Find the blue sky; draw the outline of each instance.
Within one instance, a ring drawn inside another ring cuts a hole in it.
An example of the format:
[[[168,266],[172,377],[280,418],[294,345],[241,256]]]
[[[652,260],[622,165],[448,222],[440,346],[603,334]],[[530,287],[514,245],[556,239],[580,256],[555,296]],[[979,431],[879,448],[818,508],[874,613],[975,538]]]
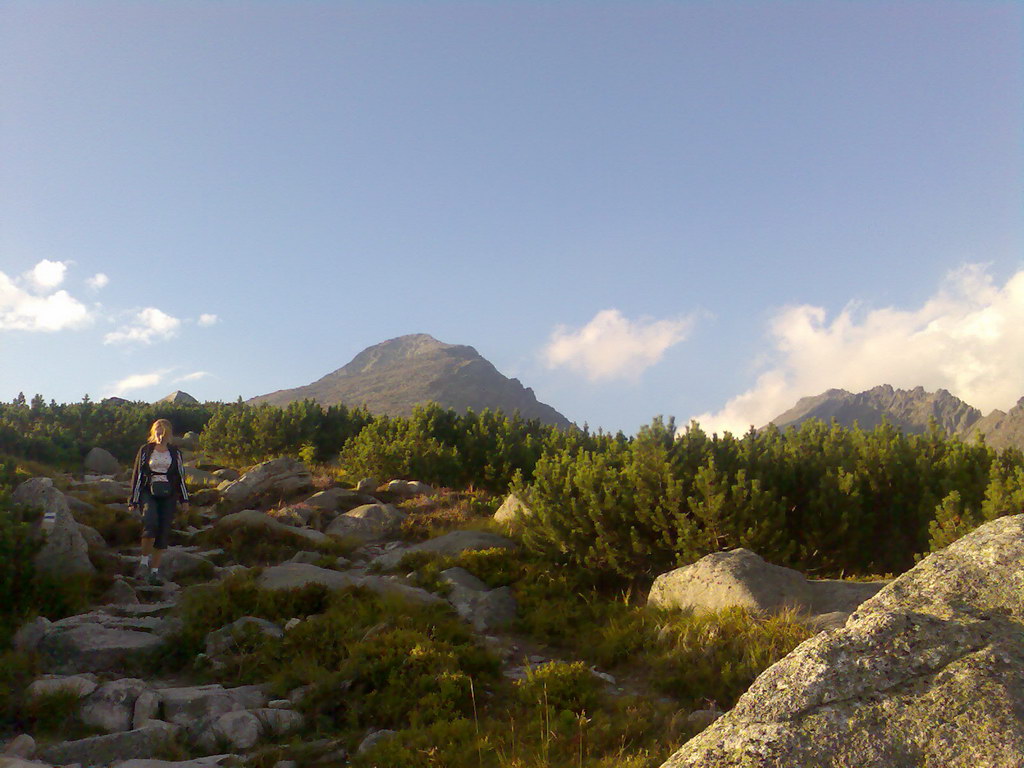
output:
[[[346,363],[366,345],[421,331],[450,343],[468,344],[576,422],[632,432],[659,413],[722,430],[763,423],[803,397],[834,386],[857,390],[876,385],[943,387],[985,410],[1010,408],[1024,392],[1024,5],[1012,2],[226,2],[14,2],[0,5],[0,397],[26,392],[64,401],[115,394],[152,401],[179,387],[202,399],[232,400],[305,384]]]

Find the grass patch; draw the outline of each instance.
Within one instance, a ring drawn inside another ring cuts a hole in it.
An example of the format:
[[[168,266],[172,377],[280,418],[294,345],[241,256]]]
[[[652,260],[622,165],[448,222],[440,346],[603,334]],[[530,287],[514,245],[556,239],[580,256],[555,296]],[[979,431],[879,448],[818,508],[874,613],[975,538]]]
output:
[[[428,539],[456,530],[483,528],[501,503],[501,499],[483,491],[470,491],[456,492],[443,489],[433,496],[417,496],[410,499],[397,500],[397,507],[409,515],[402,525],[403,538],[416,541]]]
[[[218,525],[200,535],[199,540],[202,545],[211,548],[222,548],[230,559],[237,563],[249,566],[263,566],[277,564],[291,557],[299,550],[308,550],[322,553],[325,558],[351,554],[357,546],[354,541],[336,538],[320,543],[315,543],[286,529],[276,529],[267,527],[239,524],[235,525]]]
[[[794,612],[762,617],[738,608],[712,613],[662,612],[645,607],[642,595],[628,591],[612,594],[596,589],[578,569],[559,567],[503,548],[443,557],[421,552],[407,554],[399,564],[399,571],[415,570],[419,586],[443,592],[440,571],[461,566],[491,587],[511,586],[518,605],[518,617],[513,630],[541,644],[556,648],[605,670],[634,674],[650,679],[654,690],[696,707],[709,699],[728,709],[762,671],[783,657],[812,634]]]

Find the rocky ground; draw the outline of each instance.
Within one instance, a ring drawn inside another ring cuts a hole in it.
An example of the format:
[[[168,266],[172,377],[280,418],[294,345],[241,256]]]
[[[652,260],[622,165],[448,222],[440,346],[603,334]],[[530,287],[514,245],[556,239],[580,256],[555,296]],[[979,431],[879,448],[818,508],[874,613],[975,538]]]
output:
[[[62,494],[48,478],[35,478],[18,487],[14,500],[43,508],[50,529],[36,565],[57,574],[89,573],[97,560],[116,576],[100,601],[86,612],[52,622],[40,617],[21,627],[14,638],[15,649],[36,653],[45,673],[29,685],[27,700],[64,693],[78,699],[78,719],[97,734],[81,738],[38,743],[25,733],[7,742],[0,763],[5,768],[46,765],[112,765],[132,768],[217,765],[231,757],[242,757],[266,739],[284,739],[306,725],[296,707],[305,693],[300,687],[281,698],[269,698],[269,686],[205,684],[183,673],[172,679],[152,678],[140,661],[171,643],[182,621],[175,616],[184,589],[216,584],[246,568],[223,549],[198,543],[219,532],[244,530],[253,537],[290,543],[291,557],[261,570],[257,584],[264,590],[288,590],[316,583],[338,591],[355,586],[414,605],[448,604],[478,635],[480,642],[501,659],[503,675],[514,680],[553,659],[536,644],[510,632],[517,606],[508,587],[492,589],[463,568],[450,568],[438,574],[442,595],[424,589],[403,575],[392,573],[406,554],[455,555],[462,552],[517,547],[513,539],[483,530],[458,530],[415,544],[401,539],[401,525],[408,515],[389,501],[433,494],[425,484],[396,481],[383,485],[367,479],[356,489],[331,488],[315,493],[309,470],[289,458],[264,463],[244,475],[228,469],[189,468],[190,482],[211,484],[195,493],[192,513],[180,517],[160,568],[165,583],[152,586],[139,569],[140,551],[136,543],[111,548],[100,533],[76,521],[70,509],[83,510],[96,503],[122,511],[128,484],[109,475],[87,475]],[[299,617],[280,625],[255,617],[243,617],[208,634],[200,664],[215,664],[249,631],[280,637],[300,621]],[[346,754],[341,744],[325,740],[317,746],[324,764],[345,762]],[[623,683],[595,668],[593,673],[613,696],[636,688],[635,680]],[[170,743],[187,745],[189,755],[203,755],[186,761],[165,761]],[[392,732],[370,729],[359,749],[364,751]],[[348,556],[329,554],[339,540],[345,542]],[[300,499],[267,507],[268,499]]]
[[[136,577],[141,552],[133,539],[112,546],[104,535],[75,519],[97,508],[116,509],[128,494],[124,479],[96,474],[70,480],[67,493],[42,476],[20,484],[14,500],[43,509],[40,526],[48,532],[35,567],[61,579],[101,569],[110,587],[89,610],[53,622],[39,617],[19,628],[13,644],[35,656],[43,673],[29,684],[24,701],[70,701],[68,733],[40,742],[18,733],[3,746],[0,768],[68,765],[131,768],[204,768],[240,759],[260,768],[298,768],[287,748],[267,763],[267,743],[293,744],[293,734],[311,732],[303,704],[312,688],[228,683],[223,673],[215,684],[200,670],[232,670],[233,654],[255,638],[286,638],[314,619],[306,614],[277,620],[245,615],[206,631],[199,656],[169,672],[144,660],[176,650],[185,605],[238,578],[252,578],[261,594],[273,594],[317,584],[333,594],[357,591],[404,607],[409,612],[438,607],[460,619],[509,680],[521,680],[547,665],[562,662],[550,649],[513,631],[519,607],[509,587],[492,588],[460,566],[429,573],[415,565],[443,555],[516,549],[515,537],[501,535],[531,511],[513,496],[502,505],[490,530],[458,529],[415,543],[407,534],[413,502],[435,494],[423,483],[362,481],[356,488],[329,487],[318,491],[308,470],[293,459],[275,459],[245,473],[192,461],[190,483],[207,486],[194,494],[194,510],[181,518],[161,569],[167,582],[156,586]],[[767,562],[745,549],[719,552],[656,579],[647,603],[667,609],[710,611],[740,607],[759,614],[798,610],[812,637],[762,674],[727,714],[712,706],[686,713],[684,733],[697,734],[664,764],[694,768],[840,766],[915,768],[924,765],[999,768],[1024,765],[1024,605],[1023,607],[1024,514],[988,523],[892,582],[817,581]],[[304,739],[301,764],[341,765],[387,741],[395,733],[382,725],[365,729],[356,742],[327,738]],[[642,674],[623,679],[591,666],[588,675],[611,697],[647,692]]]

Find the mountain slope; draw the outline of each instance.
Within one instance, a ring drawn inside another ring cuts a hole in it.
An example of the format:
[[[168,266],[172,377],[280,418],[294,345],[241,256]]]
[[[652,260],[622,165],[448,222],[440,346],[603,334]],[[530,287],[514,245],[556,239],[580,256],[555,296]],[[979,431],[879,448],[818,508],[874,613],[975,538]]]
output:
[[[1012,446],[1024,449],[1024,396],[1007,412],[996,410],[974,423],[961,434],[968,441],[973,440],[978,433],[984,434],[986,443],[996,449],[1002,449]]]
[[[538,401],[530,388],[524,386],[516,379],[506,378],[471,346],[445,344],[426,334],[413,334],[392,339],[365,349],[343,367],[308,385],[282,390],[253,398],[248,402],[284,405],[292,401],[310,398],[324,405],[342,403],[349,406],[366,405],[372,413],[400,416],[410,416],[414,405],[431,401],[460,412],[471,407],[476,413],[488,408],[509,414],[518,411],[522,416],[564,428],[570,426],[568,419],[549,406]]]
[[[833,419],[845,426],[852,426],[855,420],[863,429],[870,429],[881,423],[883,418],[907,432],[916,433],[926,431],[932,418],[949,434],[966,434],[982,417],[981,412],[943,389],[931,393],[918,386],[912,390],[895,389],[888,384],[855,394],[839,389],[831,389],[820,395],[800,399],[794,407],[775,418],[771,422],[781,429],[797,425],[813,417],[828,422]]]

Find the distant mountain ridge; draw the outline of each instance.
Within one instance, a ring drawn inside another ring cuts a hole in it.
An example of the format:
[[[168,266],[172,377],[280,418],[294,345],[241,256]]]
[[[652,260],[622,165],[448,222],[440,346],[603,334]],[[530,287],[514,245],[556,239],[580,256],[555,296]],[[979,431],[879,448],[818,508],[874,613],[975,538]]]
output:
[[[848,428],[856,421],[862,428],[871,429],[881,423],[883,418],[908,433],[921,433],[927,430],[932,419],[948,434],[972,441],[979,431],[984,434],[988,444],[998,449],[1013,446],[1024,448],[1024,397],[1008,413],[996,410],[984,417],[982,412],[943,389],[930,393],[920,386],[910,390],[897,389],[885,384],[856,394],[840,389],[831,389],[819,395],[801,398],[794,406],[769,422],[781,429],[798,425],[809,419],[834,420]]]
[[[571,426],[571,422],[552,407],[538,401],[532,389],[523,386],[518,379],[505,377],[471,346],[446,344],[427,334],[412,334],[391,339],[365,349],[344,366],[307,385],[254,397],[248,402],[284,405],[295,400],[312,399],[323,405],[342,404],[353,407],[365,404],[372,413],[408,417],[416,404],[431,402],[462,412],[469,408],[479,412],[485,409],[500,410],[509,416],[517,410],[522,417],[564,428]]]

